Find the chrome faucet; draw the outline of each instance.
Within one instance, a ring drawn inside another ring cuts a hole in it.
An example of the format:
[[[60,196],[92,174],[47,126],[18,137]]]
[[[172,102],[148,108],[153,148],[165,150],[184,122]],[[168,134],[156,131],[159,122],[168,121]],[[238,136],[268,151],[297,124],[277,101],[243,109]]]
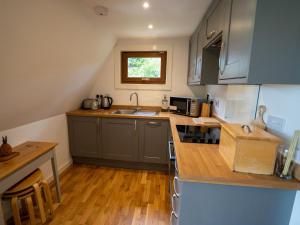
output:
[[[136,104],[137,102],[136,106],[136,110],[139,111],[140,109],[139,104],[138,93],[136,92],[132,92],[134,93],[131,93],[130,97],[130,101],[132,101],[132,96],[135,95],[136,97]]]

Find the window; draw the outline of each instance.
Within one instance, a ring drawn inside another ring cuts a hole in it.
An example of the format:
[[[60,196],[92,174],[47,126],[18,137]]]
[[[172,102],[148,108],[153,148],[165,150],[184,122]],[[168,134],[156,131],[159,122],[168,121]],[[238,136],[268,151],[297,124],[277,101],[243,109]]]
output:
[[[136,51],[134,52],[121,52],[121,83],[140,84],[166,84],[166,71],[167,51]]]

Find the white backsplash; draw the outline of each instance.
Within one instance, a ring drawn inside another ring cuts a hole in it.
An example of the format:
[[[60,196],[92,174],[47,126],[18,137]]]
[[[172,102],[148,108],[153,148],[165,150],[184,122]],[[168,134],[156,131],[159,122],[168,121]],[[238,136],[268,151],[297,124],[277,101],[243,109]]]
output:
[[[207,88],[207,92],[214,101],[213,111],[221,118],[226,121],[234,123],[250,123],[252,119],[253,119],[255,115],[257,98],[258,92],[258,86],[253,86],[231,85],[230,86],[224,85],[210,85],[205,88]]]

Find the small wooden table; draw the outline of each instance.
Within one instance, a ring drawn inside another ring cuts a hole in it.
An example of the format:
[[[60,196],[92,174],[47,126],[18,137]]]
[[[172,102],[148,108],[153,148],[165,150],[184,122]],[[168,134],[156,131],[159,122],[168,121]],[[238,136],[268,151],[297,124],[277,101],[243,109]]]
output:
[[[26,142],[13,148],[13,151],[21,153],[19,155],[9,160],[4,162],[0,162],[0,225],[6,225],[5,221],[2,206],[2,200],[1,196],[5,191],[31,173],[38,168],[44,163],[49,160],[51,160],[52,168],[56,190],[57,200],[60,204],[61,200],[61,193],[60,188],[59,177],[55,152],[55,148],[57,145],[57,143],[40,142]]]

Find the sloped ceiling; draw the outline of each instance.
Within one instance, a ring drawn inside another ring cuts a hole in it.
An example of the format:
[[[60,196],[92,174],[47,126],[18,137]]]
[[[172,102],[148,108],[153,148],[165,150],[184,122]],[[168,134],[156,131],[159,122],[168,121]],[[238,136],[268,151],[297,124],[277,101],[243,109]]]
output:
[[[151,7],[147,12],[142,9],[141,5],[143,1],[138,0],[13,0],[0,0],[0,108],[0,131],[8,129],[63,113],[79,107],[81,100],[89,94],[101,66],[112,49],[118,37],[142,37],[185,36],[192,33],[211,0],[150,0]],[[93,7],[100,4],[108,7],[110,11],[108,17],[99,17],[94,14]],[[148,23],[153,23],[155,27],[152,31],[147,29]]]
[[[110,31],[106,30],[100,20],[93,15],[82,1],[70,0],[50,0],[46,1],[34,0],[0,0],[0,7],[0,104],[0,130],[4,130],[63,113],[72,109],[78,108],[83,97],[88,95],[92,86],[95,75],[113,47],[116,39]]]

